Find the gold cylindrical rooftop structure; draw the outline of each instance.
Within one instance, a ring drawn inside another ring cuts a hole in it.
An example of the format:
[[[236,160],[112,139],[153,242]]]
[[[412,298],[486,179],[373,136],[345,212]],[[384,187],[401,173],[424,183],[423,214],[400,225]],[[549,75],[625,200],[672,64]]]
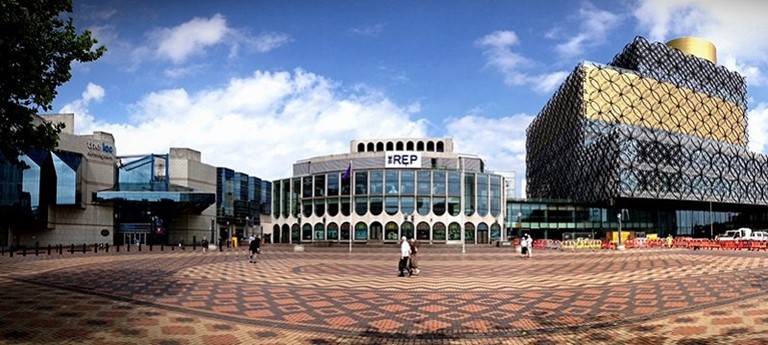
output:
[[[717,65],[716,46],[710,41],[695,37],[683,37],[668,41],[666,45],[679,50],[686,54],[692,55],[709,61]]]

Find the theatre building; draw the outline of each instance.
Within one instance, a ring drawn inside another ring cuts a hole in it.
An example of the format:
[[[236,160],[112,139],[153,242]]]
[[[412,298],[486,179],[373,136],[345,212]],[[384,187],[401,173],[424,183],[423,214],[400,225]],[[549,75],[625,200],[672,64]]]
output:
[[[506,182],[503,175],[486,170],[483,160],[475,155],[454,153],[452,139],[409,138],[405,139],[352,140],[349,152],[305,159],[294,163],[292,177],[274,181],[272,188],[273,241],[283,243],[340,242],[371,243],[396,242],[403,236],[429,243],[488,243],[508,237],[504,225]]]

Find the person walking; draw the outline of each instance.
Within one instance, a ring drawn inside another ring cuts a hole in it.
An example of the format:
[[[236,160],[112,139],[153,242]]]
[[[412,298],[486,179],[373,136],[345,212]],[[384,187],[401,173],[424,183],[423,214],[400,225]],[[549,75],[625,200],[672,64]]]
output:
[[[413,238],[409,240],[410,250],[411,252],[409,257],[410,263],[410,268],[412,271],[412,275],[419,275],[420,271],[417,258],[418,250],[419,245],[418,244],[415,239],[413,239]]]
[[[523,247],[524,248],[524,252],[523,256],[529,259],[532,255],[532,247],[533,241],[530,235],[529,234],[525,234],[523,240],[522,240],[524,244]]]
[[[409,259],[411,254],[410,245],[407,240],[407,239],[404,235],[399,242],[400,246],[400,258],[398,268],[399,266],[399,277],[404,277],[406,269],[409,273],[410,276],[414,272],[409,267]]]
[[[201,242],[202,252],[204,254],[206,254],[208,250],[209,242],[207,238],[208,237],[204,237]]]
[[[255,263],[257,262],[258,254],[260,253],[260,249],[261,241],[260,237],[255,237],[255,239],[251,240],[249,246],[249,262],[251,263]]]

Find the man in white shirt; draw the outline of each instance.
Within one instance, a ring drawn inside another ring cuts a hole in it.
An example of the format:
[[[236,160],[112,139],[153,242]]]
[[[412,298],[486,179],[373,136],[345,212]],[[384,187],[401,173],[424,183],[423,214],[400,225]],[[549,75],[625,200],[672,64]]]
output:
[[[400,246],[400,250],[399,273],[398,277],[404,277],[406,269],[409,273],[409,276],[413,274],[412,270],[409,266],[409,259],[411,252],[410,245],[405,236],[403,236],[399,242]]]

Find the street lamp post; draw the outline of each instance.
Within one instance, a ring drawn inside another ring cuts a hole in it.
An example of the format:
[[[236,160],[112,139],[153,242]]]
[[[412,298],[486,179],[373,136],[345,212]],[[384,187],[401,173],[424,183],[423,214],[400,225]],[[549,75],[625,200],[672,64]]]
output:
[[[617,250],[621,251],[625,249],[625,247],[622,243],[622,216],[620,212],[618,215],[617,213],[618,225],[618,239]]]
[[[465,226],[464,221],[465,205],[465,186],[464,188],[465,179],[464,175],[465,171],[464,161],[464,157],[459,156],[460,174],[461,197],[460,218],[461,223],[459,224],[461,244],[462,246],[461,252],[466,254],[465,237]]]
[[[249,220],[250,220],[248,216],[246,216],[245,219],[245,232],[244,236],[251,237],[252,235],[249,230]]]

